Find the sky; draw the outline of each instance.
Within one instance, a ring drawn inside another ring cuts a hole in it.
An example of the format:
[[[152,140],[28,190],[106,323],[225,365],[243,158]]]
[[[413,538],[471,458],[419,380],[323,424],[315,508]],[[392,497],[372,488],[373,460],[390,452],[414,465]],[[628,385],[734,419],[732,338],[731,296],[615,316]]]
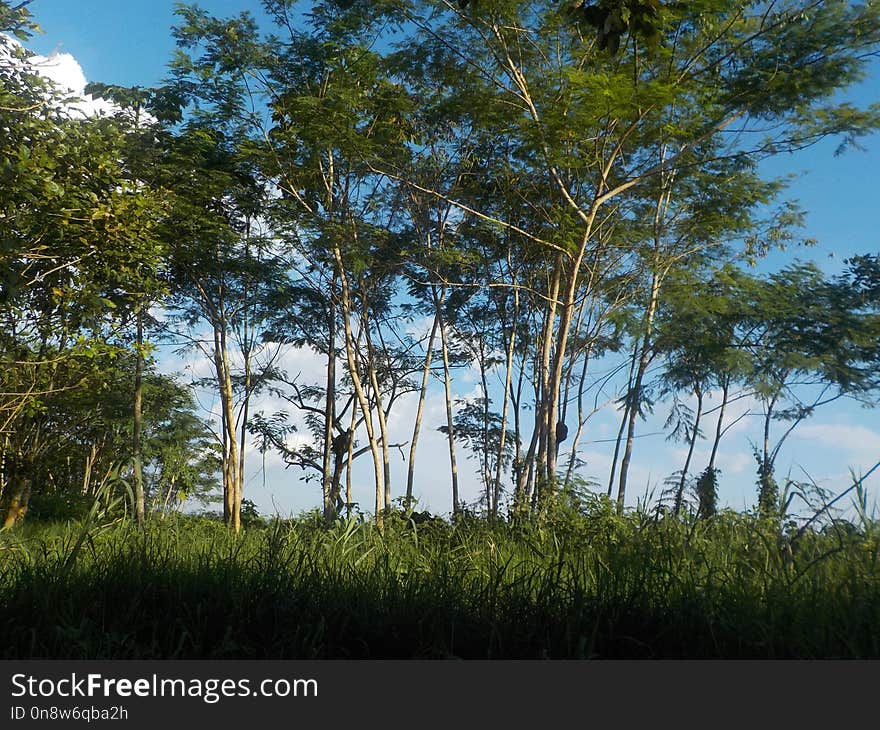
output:
[[[175,48],[170,29],[175,20],[172,0],[34,0],[28,7],[43,31],[24,45],[46,58],[47,74],[79,92],[87,81],[146,86],[160,84]],[[830,272],[838,271],[847,255],[880,251],[880,236],[876,219],[880,178],[880,138],[876,135],[863,141],[864,150],[835,156],[836,142],[828,141],[793,155],[783,155],[764,165],[768,175],[798,174],[789,192],[808,213],[804,235],[819,240],[814,248],[773,253],[759,265],[762,270],[775,270],[797,259],[813,260]],[[864,473],[880,459],[880,420],[877,413],[850,402],[837,401],[797,428],[780,457],[776,474],[801,481],[814,480],[836,494],[850,484],[849,472]],[[268,454],[264,465],[261,455],[253,453],[245,495],[265,514],[290,514],[319,505],[320,487],[317,482],[304,483],[290,470],[284,470],[277,457]],[[682,465],[684,445],[666,442],[661,433],[666,411],[659,411],[640,426],[630,483],[628,503],[660,491],[664,477]],[[429,399],[417,472],[419,508],[447,514],[451,506],[445,438],[435,430],[443,420],[443,400],[435,394]],[[756,417],[746,417],[731,434],[721,460],[721,502],[740,510],[755,504],[754,463],[748,438]],[[610,451],[606,442],[616,434],[618,422],[611,408],[592,419],[583,442],[587,460],[585,475],[607,480]],[[230,16],[246,9],[261,17],[257,0],[203,0],[198,5],[213,15]],[[860,105],[880,101],[880,64],[875,63],[868,78],[846,96]],[[164,353],[160,360],[167,370],[191,373],[204,367],[204,361]],[[401,440],[408,441],[415,402],[403,402],[395,418]],[[316,370],[319,364],[303,352],[290,352],[285,363],[292,372]],[[468,500],[476,498],[478,486],[462,453],[458,456],[464,470],[462,490]],[[373,505],[367,478],[355,495],[366,511]],[[880,472],[867,482],[871,502],[880,497]],[[405,465],[398,457],[393,465],[397,488],[405,481]],[[696,463],[705,462],[707,447],[704,443],[695,456]],[[465,373],[461,388],[476,387]],[[267,412],[281,403],[263,403]],[[212,407],[210,394],[205,394],[204,405]]]

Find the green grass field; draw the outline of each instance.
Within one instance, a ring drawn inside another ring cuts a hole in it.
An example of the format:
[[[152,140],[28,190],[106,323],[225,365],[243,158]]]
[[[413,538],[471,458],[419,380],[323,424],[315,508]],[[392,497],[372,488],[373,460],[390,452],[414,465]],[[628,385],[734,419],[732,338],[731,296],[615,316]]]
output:
[[[130,521],[93,514],[91,519],[66,525],[27,523],[17,532],[0,533],[0,626],[3,658],[141,659],[486,658],[880,658],[880,544],[876,522],[806,531],[796,539],[747,515],[726,512],[708,521],[682,520],[639,512],[620,516],[602,499],[582,510],[564,512],[539,524],[489,524],[477,518],[415,525],[393,517],[382,534],[371,524],[351,520],[326,529],[316,517],[251,525],[237,539],[211,519],[182,516],[138,530]]]

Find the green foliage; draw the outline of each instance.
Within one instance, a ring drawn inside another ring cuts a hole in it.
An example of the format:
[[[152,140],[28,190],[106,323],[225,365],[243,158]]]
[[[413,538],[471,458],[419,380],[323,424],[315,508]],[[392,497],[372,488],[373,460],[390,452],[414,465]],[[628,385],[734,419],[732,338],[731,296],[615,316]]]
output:
[[[618,53],[623,37],[628,33],[642,41],[650,48],[656,48],[660,40],[661,32],[661,14],[664,4],[658,0],[602,0],[592,3],[585,0],[568,6],[571,19],[578,25],[592,27],[596,33],[596,43],[600,50],[607,50],[613,56]],[[678,3],[665,3],[670,6]]]
[[[132,522],[112,523],[101,517],[70,528],[30,526],[25,532],[0,534],[0,624],[6,637],[2,651],[4,658],[255,658],[270,659],[341,658],[874,658],[880,656],[875,627],[880,615],[880,555],[875,526],[832,525],[825,531],[808,530],[786,548],[775,531],[755,518],[724,512],[709,520],[678,520],[640,512],[621,515],[605,498],[574,511],[563,525],[487,523],[477,520],[420,523],[388,518],[383,531],[352,518],[327,529],[320,514],[291,521],[275,521],[234,538],[217,520],[180,515],[138,531]]]
[[[136,145],[130,123],[121,118],[81,118],[70,110],[70,100],[34,73],[29,61],[31,54],[3,39],[0,43],[0,124],[5,131],[0,144],[0,333],[0,457],[3,463],[0,492],[11,503],[34,495],[36,511],[51,514],[68,498],[74,513],[79,507],[76,493],[88,495],[109,479],[121,454],[107,458],[112,448],[126,453],[123,435],[127,430],[126,391],[119,391],[127,348],[124,332],[132,311],[148,295],[160,289],[157,272],[163,248],[156,231],[166,212],[164,196],[142,175],[143,139]],[[14,11],[21,28],[27,27],[24,3]],[[2,5],[3,24],[10,18],[6,4]]]
[[[192,392],[170,378],[149,372],[144,385],[144,408],[143,459],[146,483],[145,492],[153,510],[164,514],[170,509],[181,509],[188,501],[206,504],[217,500],[220,487],[218,478],[221,468],[219,448],[208,425],[197,413]]]
[[[778,521],[781,515],[781,510],[779,488],[774,474],[773,465],[755,448],[754,453],[757,464],[758,514],[762,517],[771,521]]]
[[[712,517],[717,513],[718,491],[718,476],[719,470],[713,467],[707,467],[698,477],[695,484],[695,489],[698,499],[698,516],[702,519],[708,519]]]
[[[39,26],[32,20],[27,6],[30,2],[17,2],[13,7],[8,0],[0,0],[0,33],[12,33],[19,41],[24,41],[31,37],[32,33],[40,30]]]
[[[111,118],[74,119],[65,100],[32,72],[26,51],[4,40],[0,54],[0,493],[10,502],[34,488],[33,514],[49,518],[126,479],[132,438],[131,326],[149,323],[150,304],[161,304],[172,328],[211,359],[224,408],[219,450],[179,385],[147,373],[144,445],[148,495],[162,512],[213,492],[219,467],[227,494],[245,471],[236,439],[254,433],[311,476],[320,474],[327,498],[354,456],[373,447],[379,515],[390,434],[357,443],[372,415],[386,417],[432,356],[416,338],[413,318],[428,315],[437,323],[453,366],[477,364],[483,393],[464,401],[446,428],[477,457],[493,513],[513,466],[516,497],[536,507],[536,532],[576,544],[597,525],[616,540],[647,527],[613,516],[604,500],[592,501],[576,474],[557,477],[557,424],[586,423],[585,393],[606,389],[592,362],[606,353],[634,352],[625,401],[631,418],[622,470],[630,464],[635,421],[668,394],[675,408],[666,428],[695,445],[705,429],[683,399],[737,387],[757,398],[765,420],[758,460],[758,514],[775,519],[783,509],[774,474],[776,458],[791,429],[835,397],[852,396],[869,404],[880,381],[880,278],[876,256],[856,257],[840,276],[828,278],[814,265],[796,264],[764,277],[748,276],[739,266],[798,241],[805,213],[781,198],[787,181],[762,177],[762,159],[834,136],[846,148],[880,127],[880,108],[840,102],[840,92],[862,78],[880,43],[880,9],[875,3],[610,0],[571,2],[389,0],[380,2],[326,0],[304,9],[291,0],[264,0],[278,35],[266,35],[249,12],[222,20],[197,7],[178,6],[177,53],[168,85],[150,89],[93,83],[88,90],[118,105]],[[271,362],[253,363],[278,341],[328,358],[325,384],[300,384]],[[25,6],[0,1],[0,28],[23,37],[35,29]],[[717,474],[710,465],[697,480],[700,518],[717,516]],[[249,397],[270,386],[288,410],[267,416],[248,413]],[[291,408],[301,412],[313,441],[290,450]],[[458,514],[457,535],[478,529],[474,511]],[[507,367],[502,407],[488,380]],[[413,513],[388,530],[419,530]],[[244,521],[261,528],[263,519],[245,502]],[[520,424],[529,408],[535,415],[532,440]],[[361,533],[349,524],[340,540],[348,546]],[[664,360],[661,381],[650,380],[657,358]]]
[[[277,188],[257,201],[288,253],[294,286],[271,286],[276,314],[267,334],[342,360],[337,326],[355,321],[366,343],[364,362],[343,364],[342,385],[376,374],[375,396],[361,410],[381,412],[408,384],[422,351],[400,324],[406,315],[438,315],[453,332],[455,364],[471,357],[482,367],[484,400],[465,403],[449,427],[479,460],[488,502],[497,460],[508,471],[499,436],[521,457],[530,495],[558,457],[551,419],[535,418],[535,439],[502,421],[484,378],[516,331],[511,351],[520,386],[515,408],[548,415],[586,385],[590,357],[631,344],[641,357],[627,396],[630,415],[644,415],[657,395],[747,386],[767,402],[767,422],[802,420],[818,403],[797,403],[789,386],[799,376],[849,392],[870,390],[870,329],[828,282],[792,269],[767,282],[751,282],[735,266],[795,241],[804,213],[780,198],[787,181],[762,177],[760,160],[834,135],[846,145],[878,128],[877,110],[839,102],[838,92],[859,79],[880,39],[880,16],[875,6],[848,3],[662,2],[655,0],[420,2],[320,2],[307,9],[287,0],[264,2],[276,35],[265,34],[247,12],[222,20],[196,7],[180,7],[172,85],[177,98],[190,103],[178,158],[212,170],[215,186],[190,169],[180,184],[200,191],[187,222],[208,246],[195,246],[174,265],[192,271],[234,271],[239,260],[224,220],[203,213],[235,187],[222,177],[234,169]],[[314,441],[286,457],[314,474],[327,470],[327,433],[344,431],[321,401],[344,395],[329,382],[287,399],[306,416]],[[255,419],[254,430],[278,448],[289,424],[284,413]],[[667,371],[660,389],[644,375],[656,355],[664,356]],[[685,417],[672,422],[695,443],[698,428]],[[221,213],[241,225],[240,209],[228,204]],[[822,301],[807,307],[804,291],[822,291]],[[834,311],[834,321],[822,327],[820,311]]]
[[[70,520],[81,520],[88,512],[94,500],[92,496],[73,493],[69,492],[41,493],[31,496],[28,508],[28,519],[43,524],[54,522],[64,523]]]

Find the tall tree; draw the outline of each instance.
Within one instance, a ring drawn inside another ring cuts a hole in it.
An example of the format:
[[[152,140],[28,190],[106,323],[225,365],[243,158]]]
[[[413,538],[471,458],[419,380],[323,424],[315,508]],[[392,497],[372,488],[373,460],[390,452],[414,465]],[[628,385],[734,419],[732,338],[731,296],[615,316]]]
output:
[[[265,357],[271,361],[276,350],[263,344],[262,335],[272,315],[266,307],[270,297],[286,280],[286,262],[263,232],[262,209],[265,193],[241,147],[241,141],[223,129],[205,128],[200,120],[193,120],[187,129],[170,142],[164,157],[163,182],[173,193],[173,207],[164,232],[170,245],[171,298],[167,305],[174,316],[186,325],[175,334],[207,358],[213,368],[210,380],[219,395],[218,440],[222,445],[224,488],[224,516],[232,531],[240,531],[245,468],[247,427],[250,400],[258,384],[256,359],[265,348]]]
[[[560,397],[577,309],[582,297],[593,297],[614,245],[597,233],[604,218],[635,210],[630,201],[663,199],[650,191],[664,189],[665,181],[725,159],[754,161],[777,151],[798,149],[828,134],[858,135],[876,126],[876,113],[834,102],[834,92],[861,77],[867,49],[875,47],[878,39],[877,8],[844,3],[791,2],[771,5],[720,2],[657,7],[656,24],[663,41],[648,44],[634,28],[622,27],[616,52],[609,55],[606,41],[578,36],[554,3],[495,2],[461,5],[451,2],[425,3],[424,12],[406,11],[408,21],[419,30],[417,42],[455,64],[456,91],[465,96],[471,124],[458,126],[463,134],[503,127],[510,140],[502,167],[510,176],[531,169],[544,186],[519,186],[520,207],[531,212],[527,229],[507,218],[467,198],[454,200],[460,211],[525,234],[543,251],[548,275],[542,292],[545,301],[538,362],[537,447],[529,452],[544,480],[554,481],[556,470],[556,427]],[[654,267],[646,324],[650,322],[662,270]],[[641,347],[633,385],[638,386],[647,347]],[[382,169],[391,175],[404,173],[387,162]],[[743,129],[761,143],[746,146]],[[625,467],[618,495],[624,494]]]
[[[46,399],[56,393],[84,388],[86,380],[77,377],[86,362],[118,355],[113,333],[123,316],[122,293],[138,288],[141,269],[154,266],[161,251],[155,231],[164,213],[161,197],[132,177],[126,167],[127,149],[124,131],[114,119],[76,119],[70,110],[70,100],[37,77],[28,61],[29,54],[3,36],[0,75],[2,82],[2,156],[6,163],[0,217],[3,241],[0,316],[3,320],[2,357],[4,361],[0,429],[3,435],[4,487],[8,486],[6,523],[14,523],[25,511],[37,461],[45,448]],[[21,6],[15,12],[16,22],[24,23]]]
[[[878,385],[877,374],[873,367],[877,359],[876,313],[862,310],[846,279],[836,282],[825,278],[815,265],[795,264],[762,280],[750,282],[740,290],[749,302],[740,325],[742,331],[741,346],[747,351],[749,360],[746,376],[761,405],[761,440],[754,450],[758,466],[758,509],[765,516],[777,515],[780,508],[775,466],[782,446],[800,422],[813,415],[817,408],[845,396],[865,397]],[[776,422],[784,423],[783,432],[774,438],[772,425]]]

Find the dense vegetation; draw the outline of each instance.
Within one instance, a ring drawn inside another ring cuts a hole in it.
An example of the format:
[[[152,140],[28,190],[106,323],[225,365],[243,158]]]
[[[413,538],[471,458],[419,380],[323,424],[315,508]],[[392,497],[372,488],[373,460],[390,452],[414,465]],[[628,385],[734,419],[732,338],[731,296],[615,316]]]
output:
[[[780,511],[777,457],[794,428],[828,402],[847,397],[872,404],[880,377],[880,264],[875,253],[851,256],[833,277],[803,261],[761,276],[748,268],[772,248],[803,243],[803,212],[784,198],[787,180],[764,177],[761,161],[832,139],[843,150],[880,126],[878,105],[860,108],[840,95],[865,75],[880,43],[880,9],[846,2],[598,2],[569,12],[558,2],[405,0],[312,3],[266,0],[261,6],[264,29],[248,11],[227,20],[181,5],[175,35],[179,49],[160,88],[89,86],[110,111],[91,116],[41,79],[24,48],[5,35],[2,50],[2,278],[0,282],[0,487],[7,528],[24,519],[32,497],[77,500],[122,477],[135,491],[137,520],[222,491],[224,517],[238,531],[249,453],[273,451],[306,484],[318,484],[327,521],[371,493],[377,523],[398,500],[413,506],[419,442],[427,428],[446,434],[451,512],[474,506],[492,518],[540,512],[558,490],[590,478],[624,509],[641,419],[657,409],[668,411],[667,435],[688,447],[662,498],[679,513],[689,501],[706,517],[716,510],[725,433],[747,416],[752,424],[758,507],[766,515]],[[606,476],[585,462],[583,440],[599,411],[620,420]],[[186,384],[155,365],[175,348],[199,355],[199,379]],[[25,4],[0,3],[0,28],[25,39],[35,27]],[[460,487],[463,455],[476,470],[477,489]],[[196,408],[195,394],[208,390],[216,405],[209,414]],[[423,423],[428,403],[443,402],[446,416]],[[392,463],[397,452],[405,459],[406,482]],[[311,374],[286,372],[292,357]]]
[[[140,532],[132,522],[111,523],[97,514],[91,523],[26,530],[1,537],[0,620],[5,658],[301,658],[880,658],[880,534],[877,521],[783,534],[753,517],[726,512],[708,520],[680,520],[641,511],[620,516],[606,497],[556,510],[544,524],[492,525],[463,515],[454,527],[445,522],[406,522],[401,515],[387,519],[383,533],[370,524],[349,520],[327,530],[319,514],[291,522],[251,525],[240,538],[231,537],[219,521],[182,516]]]
[[[855,477],[857,523],[840,521],[834,494],[777,478],[779,454],[794,429],[826,404],[845,397],[873,407],[880,384],[880,255],[851,255],[833,275],[802,261],[762,274],[753,268],[770,250],[808,243],[802,210],[785,198],[787,179],[765,177],[761,162],[832,139],[842,152],[880,127],[880,107],[844,101],[880,49],[880,5],[842,0],[770,2],[623,0],[572,3],[501,0],[262,1],[260,14],[217,19],[195,6],[178,8],[177,51],[161,87],[88,86],[112,111],[92,116],[41,77],[23,45],[36,27],[25,3],[0,2],[0,569],[0,616],[6,656],[285,657],[878,656],[877,530]],[[307,485],[320,485],[320,516],[264,525],[244,497],[252,449],[274,453]],[[684,443],[686,456],[655,504],[634,509],[629,481],[643,418],[662,408],[669,439]],[[749,415],[753,428],[756,509],[744,515],[720,509],[720,460],[727,433]],[[415,512],[418,446],[427,427],[444,435],[449,467],[450,521]],[[607,475],[586,464],[582,439],[599,411],[613,412],[618,424]],[[172,351],[199,355],[200,378],[187,383],[156,364]],[[177,513],[193,499],[222,501],[223,523]],[[479,496],[465,499],[460,466],[464,455],[476,466]],[[423,423],[428,403],[442,402],[442,422]],[[354,495],[357,488],[371,491],[368,522]],[[216,401],[210,413],[196,405],[206,388]],[[292,353],[311,375],[285,371]],[[406,465],[405,483],[391,464],[398,452]]]

